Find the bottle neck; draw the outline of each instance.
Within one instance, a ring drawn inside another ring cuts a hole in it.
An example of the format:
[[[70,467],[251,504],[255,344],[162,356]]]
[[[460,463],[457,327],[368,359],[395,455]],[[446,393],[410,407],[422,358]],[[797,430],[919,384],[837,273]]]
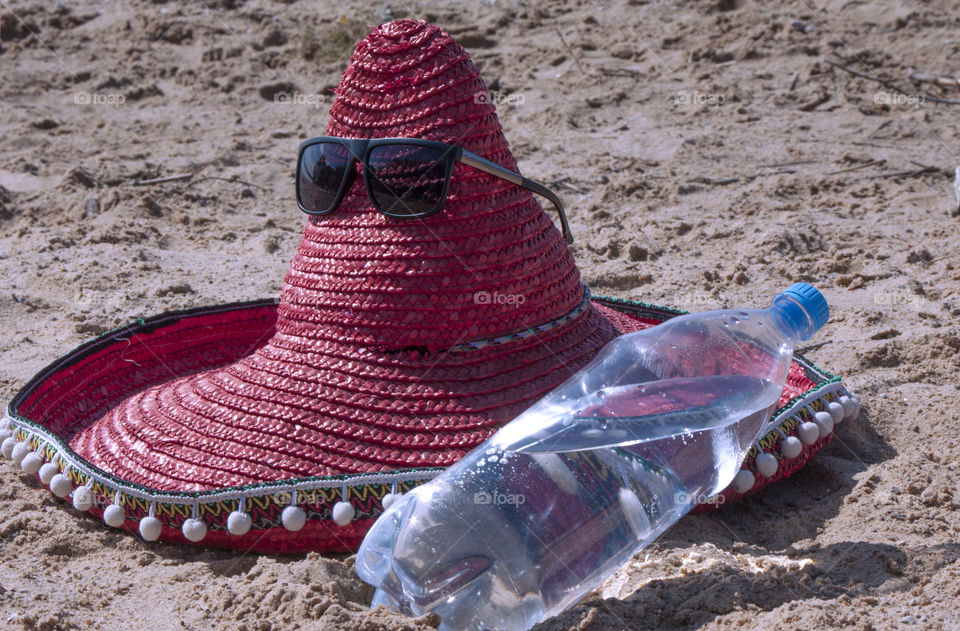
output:
[[[775,321],[785,336],[795,343],[809,339],[817,329],[813,319],[804,307],[796,300],[786,295],[778,295],[770,309]]]

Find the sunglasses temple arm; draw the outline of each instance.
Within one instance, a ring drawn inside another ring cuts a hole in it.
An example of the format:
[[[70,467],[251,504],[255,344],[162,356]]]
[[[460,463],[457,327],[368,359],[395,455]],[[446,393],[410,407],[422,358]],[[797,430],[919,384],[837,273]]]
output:
[[[550,200],[555,207],[560,218],[562,235],[568,244],[574,243],[574,238],[570,229],[563,205],[559,197],[543,185],[533,180],[523,177],[520,185],[524,188],[540,195]]]
[[[559,214],[562,234],[567,243],[573,243],[574,239],[567,220],[562,202],[556,194],[541,184],[465,150],[459,159],[462,163],[511,182],[546,198],[552,202]]]

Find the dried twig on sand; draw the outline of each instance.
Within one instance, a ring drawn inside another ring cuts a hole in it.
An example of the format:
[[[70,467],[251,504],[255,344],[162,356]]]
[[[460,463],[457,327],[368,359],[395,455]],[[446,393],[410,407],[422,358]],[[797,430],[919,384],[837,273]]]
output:
[[[738,177],[721,177],[715,178],[698,176],[688,180],[688,183],[695,183],[711,185],[724,185],[734,183],[741,179]]]
[[[931,173],[937,173],[941,171],[940,168],[933,166],[925,166],[921,168],[909,171],[902,171],[893,173],[874,175],[867,178],[869,180],[896,178],[908,178]]]
[[[800,159],[802,160],[797,160],[785,162],[773,163],[758,165],[759,167],[764,169],[769,168],[781,169],[785,167],[797,166],[799,165],[816,164],[818,160],[806,159]]]
[[[600,73],[606,76],[619,77],[635,77],[641,75],[640,71],[628,68],[616,68],[600,67]]]
[[[215,176],[210,176],[208,175],[194,180],[191,184],[197,183],[206,180],[216,180],[231,183],[238,183],[246,186],[263,190],[268,190],[264,187],[239,178],[235,176],[230,178]]]
[[[952,99],[945,99],[922,93],[918,95],[907,91],[887,80],[863,73],[857,71],[838,63],[829,60],[825,60],[826,63],[850,74],[861,78],[879,83],[896,92],[909,96],[922,96],[924,100],[943,104],[960,105],[960,100]]]
[[[697,176],[687,181],[687,183],[694,184],[719,185],[725,185],[735,183],[741,181],[750,182],[759,177],[775,175],[788,174],[796,173],[797,171],[793,169],[779,168],[777,170],[766,172],[759,172],[748,175],[731,177],[711,177]],[[790,164],[799,164],[813,161],[798,161]]]
[[[798,109],[804,112],[808,112],[812,111],[830,99],[830,95],[824,91],[819,94],[815,99],[806,103],[800,105]]]
[[[591,74],[585,70],[577,56],[572,49],[567,43],[559,29],[560,28],[554,27],[554,29],[559,38],[561,42],[573,59],[579,69],[583,74],[588,76]]]
[[[811,351],[833,343],[832,339],[801,347],[796,349],[794,353],[801,354],[806,353]]]
[[[960,89],[960,79],[949,77],[936,76],[925,73],[921,73],[913,70],[909,75],[909,78],[913,81],[919,83],[928,83],[945,89],[948,88],[955,88]]]
[[[881,163],[885,162],[885,160],[880,160],[872,159],[867,162],[858,165],[828,173],[827,175],[835,175],[842,174],[858,170]]]
[[[240,184],[253,188],[257,188],[263,190],[267,190],[263,187],[235,176],[230,178],[209,175],[193,179],[196,173],[186,173],[145,180],[136,180],[132,182],[131,186],[143,186],[159,184],[192,179],[191,185],[207,180],[215,180]]]
[[[186,174],[180,174],[145,180],[136,180],[132,182],[132,186],[142,186],[165,183],[175,181],[183,180],[192,178],[195,175],[192,173],[188,173]]]

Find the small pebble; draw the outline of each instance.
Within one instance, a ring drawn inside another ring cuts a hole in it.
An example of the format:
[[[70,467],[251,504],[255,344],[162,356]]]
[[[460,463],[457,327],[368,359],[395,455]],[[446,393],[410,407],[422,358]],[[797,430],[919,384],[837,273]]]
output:
[[[88,198],[84,203],[84,209],[83,218],[91,218],[96,216],[100,214],[101,208],[99,201],[95,198]]]

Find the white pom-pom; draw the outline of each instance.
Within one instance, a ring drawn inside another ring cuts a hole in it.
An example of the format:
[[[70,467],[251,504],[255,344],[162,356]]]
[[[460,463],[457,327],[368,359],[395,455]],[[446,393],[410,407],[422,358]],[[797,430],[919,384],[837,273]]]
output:
[[[231,535],[241,536],[247,534],[250,530],[252,526],[252,519],[250,515],[244,512],[234,511],[228,517],[227,524],[227,528]]]
[[[158,540],[162,531],[162,524],[160,520],[152,516],[146,516],[140,520],[139,527],[139,531],[143,539],[149,542],[154,542]]]
[[[11,451],[11,458],[14,464],[19,466],[22,462],[23,458],[32,451],[28,443],[26,442],[17,442]]]
[[[103,513],[103,519],[106,524],[112,527],[117,528],[121,527],[125,523],[126,517],[125,511],[123,507],[116,504],[111,504],[106,507]]]
[[[182,528],[182,531],[185,538],[192,542],[197,543],[203,540],[207,533],[207,526],[201,519],[191,518],[184,521]]]
[[[798,437],[792,436],[788,436],[781,442],[781,452],[784,457],[790,459],[799,456],[803,449],[803,445]]]
[[[335,504],[332,509],[332,518],[335,523],[341,526],[345,526],[351,522],[355,514],[355,510],[351,504],[347,502],[340,501]]]
[[[94,500],[93,492],[87,486],[78,486],[73,492],[73,507],[79,511],[84,512],[88,510],[93,506]]]
[[[60,498],[65,498],[70,494],[73,489],[73,484],[69,477],[61,473],[58,473],[53,476],[50,482],[50,489],[53,494]]]
[[[9,427],[4,429],[0,429],[0,443],[13,436],[13,432]]]
[[[834,427],[834,423],[833,416],[827,412],[821,411],[814,414],[814,423],[818,426],[820,438],[824,438],[830,434]]]
[[[296,532],[302,529],[306,522],[306,514],[302,509],[292,506],[288,506],[282,512],[281,517],[282,525],[288,530],[292,532]]]
[[[844,411],[844,420],[853,420],[858,416],[860,407],[858,400],[854,397],[845,395],[840,397],[839,401]]]
[[[44,463],[39,470],[39,477],[42,483],[49,486],[54,476],[59,473],[59,469],[55,463]]]
[[[756,457],[755,462],[758,472],[765,477],[769,478],[774,476],[776,474],[778,467],[778,461],[774,455],[767,453],[761,453]]]
[[[755,477],[751,471],[743,469],[741,469],[736,475],[733,481],[733,486],[736,492],[742,494],[752,489],[755,483]]]
[[[798,429],[799,439],[806,445],[813,445],[819,439],[820,433],[820,427],[815,423],[808,421],[801,424]]]
[[[831,416],[834,422],[834,424],[839,423],[844,419],[844,409],[841,403],[837,401],[832,401],[827,404],[826,410]]]
[[[30,452],[21,460],[20,465],[23,471],[28,474],[33,475],[37,473],[44,463],[44,462],[41,456],[35,452]]]
[[[0,444],[0,453],[4,458],[9,459],[11,458],[14,447],[18,442],[15,437],[11,435],[3,440]]]
[[[384,510],[387,510],[394,502],[398,500],[401,494],[391,493],[387,493],[382,499],[382,505]]]

